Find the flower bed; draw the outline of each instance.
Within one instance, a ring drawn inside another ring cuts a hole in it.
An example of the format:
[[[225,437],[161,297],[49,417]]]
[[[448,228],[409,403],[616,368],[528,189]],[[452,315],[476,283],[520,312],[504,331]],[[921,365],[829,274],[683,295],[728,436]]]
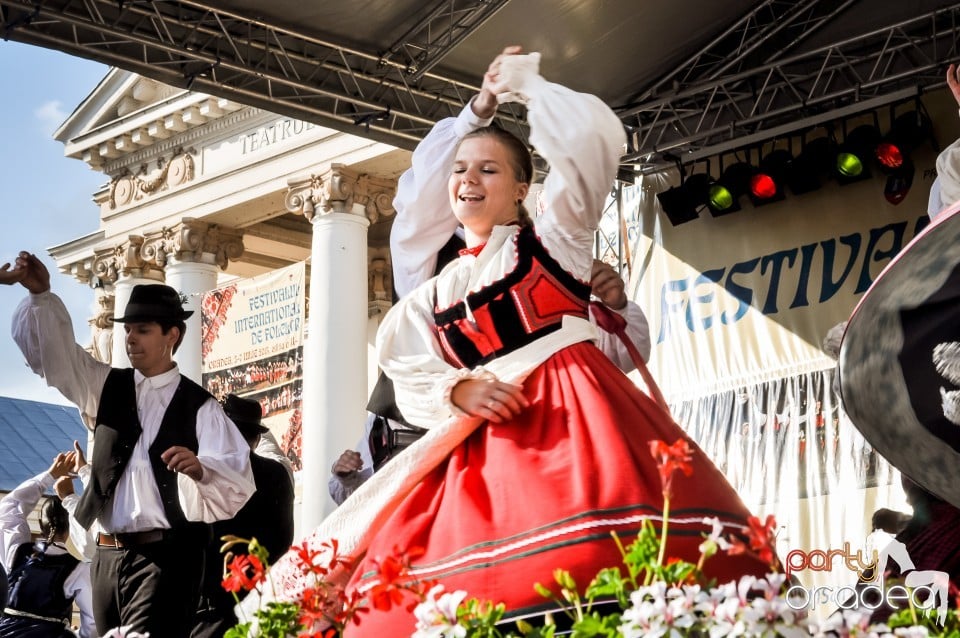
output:
[[[624,565],[602,568],[585,588],[573,580],[568,572],[558,569],[550,586],[537,583],[537,592],[558,605],[556,614],[547,614],[535,624],[528,620],[503,621],[508,611],[502,603],[472,599],[466,591],[448,592],[437,582],[416,580],[410,576],[411,564],[421,552],[413,547],[378,560],[379,583],[363,597],[327,582],[326,576],[338,567],[349,567],[348,559],[340,555],[335,540],[314,551],[304,544],[295,548],[304,573],[312,576],[314,585],[297,601],[269,602],[228,632],[224,638],[338,638],[353,623],[359,624],[369,609],[387,610],[403,605],[417,618],[413,638],[551,638],[555,636],[622,638],[656,637],[785,636],[948,636],[960,638],[960,625],[951,609],[943,626],[934,621],[932,599],[927,606],[911,605],[891,616],[885,624],[871,624],[869,614],[846,609],[818,625],[786,598],[788,579],[780,573],[775,551],[775,519],[750,517],[747,528],[728,534],[717,518],[703,521],[712,528],[699,547],[701,553],[697,564],[667,558],[670,503],[674,473],[691,474],[691,449],[682,438],[671,446],[661,441],[650,442],[651,453],[659,467],[664,500],[663,523],[659,532],[646,520],[635,538],[626,544],[615,534],[611,539],[620,549]],[[231,558],[222,586],[237,595],[272,586],[266,567],[266,553],[256,540],[228,538],[224,551],[245,544],[246,553]],[[752,552],[772,568],[766,578],[743,577],[737,582],[716,584],[707,580],[703,572],[704,563],[720,551],[732,554]],[[563,630],[553,618],[566,617]]]

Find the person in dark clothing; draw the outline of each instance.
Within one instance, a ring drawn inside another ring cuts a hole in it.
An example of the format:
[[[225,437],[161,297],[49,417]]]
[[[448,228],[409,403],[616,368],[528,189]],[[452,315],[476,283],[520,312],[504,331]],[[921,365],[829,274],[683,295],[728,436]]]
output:
[[[921,487],[903,475],[902,483],[908,502],[914,509],[913,515],[902,530],[897,534],[896,539],[904,544],[917,570],[935,570],[945,572],[949,577],[950,583],[956,588],[960,587],[960,509],[941,499]],[[894,570],[890,576],[895,577],[900,574]]]
[[[291,546],[294,534],[293,513],[294,492],[284,466],[277,461],[260,456],[254,452],[262,435],[269,430],[261,423],[262,411],[258,402],[231,394],[224,401],[224,412],[234,423],[251,448],[250,459],[256,490],[247,503],[233,519],[218,522],[213,525],[213,540],[206,552],[205,570],[198,621],[191,634],[191,638],[219,638],[238,622],[233,610],[236,601],[232,595],[221,586],[224,571],[223,556],[220,552],[223,537],[230,535],[242,538],[255,538],[267,550],[269,557],[276,558],[284,554]],[[236,545],[230,549],[235,553],[244,550],[246,546]]]
[[[33,511],[45,490],[49,489],[60,477],[67,476],[74,466],[73,452],[58,455],[48,471],[27,480],[0,501],[0,527],[4,562],[9,570],[9,597],[0,616],[0,638],[72,638],[76,635],[69,629],[75,600],[81,612],[80,638],[95,638],[97,634],[93,621],[89,564],[82,563],[68,552],[65,545],[70,533],[69,515],[57,497],[50,497],[45,500],[40,513],[41,541],[33,542],[27,517]]]

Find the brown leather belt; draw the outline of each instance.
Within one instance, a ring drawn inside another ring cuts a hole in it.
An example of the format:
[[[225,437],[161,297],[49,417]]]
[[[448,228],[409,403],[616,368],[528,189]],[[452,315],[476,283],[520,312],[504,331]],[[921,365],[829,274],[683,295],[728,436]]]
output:
[[[140,546],[161,541],[165,538],[165,532],[168,530],[158,529],[145,531],[111,534],[100,532],[97,537],[97,544],[99,547],[120,548],[124,548]]]

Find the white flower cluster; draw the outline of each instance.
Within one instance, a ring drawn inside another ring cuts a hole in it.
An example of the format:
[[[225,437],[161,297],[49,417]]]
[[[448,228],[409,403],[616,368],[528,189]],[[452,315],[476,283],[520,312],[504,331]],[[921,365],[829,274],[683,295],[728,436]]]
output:
[[[416,630],[411,638],[466,638],[467,634],[466,628],[458,624],[457,609],[468,593],[461,590],[451,593],[444,593],[443,585],[436,585],[428,592],[426,600],[419,604],[414,611],[417,621]]]
[[[926,638],[930,635],[925,627],[905,627],[892,630],[884,625],[869,625],[869,614],[848,610],[833,615],[819,626],[790,606],[780,594],[785,580],[783,574],[768,574],[765,580],[746,575],[741,580],[706,590],[697,585],[674,587],[659,581],[630,593],[631,606],[622,613],[619,634],[626,638],[719,638],[723,637],[770,638]],[[412,638],[472,638],[466,627],[458,624],[457,609],[468,594],[463,591],[445,593],[442,585],[431,588],[426,600],[415,609],[417,624]]]
[[[771,573],[766,579],[743,577],[738,584],[733,582],[708,590],[703,590],[698,586],[670,587],[661,582],[634,591],[631,595],[632,606],[623,613],[620,631],[625,638],[655,637],[708,636],[712,638],[723,636],[782,636],[786,638],[802,638],[810,635],[804,619],[779,596],[785,576]],[[758,591],[763,595],[750,595]]]

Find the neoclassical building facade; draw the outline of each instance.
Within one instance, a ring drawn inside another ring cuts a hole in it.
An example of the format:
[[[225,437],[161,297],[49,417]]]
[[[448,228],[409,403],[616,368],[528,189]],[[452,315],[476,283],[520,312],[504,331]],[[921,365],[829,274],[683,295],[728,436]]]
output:
[[[90,319],[90,349],[98,359],[120,366],[128,365],[121,331],[113,332],[107,318],[123,311],[134,284],[164,282],[182,292],[196,311],[202,294],[231,279],[254,276],[298,262],[307,262],[307,330],[303,360],[303,465],[298,486],[299,529],[311,529],[333,506],[326,487],[332,461],[362,436],[368,390],[376,374],[374,358],[369,355],[380,316],[390,307],[391,273],[388,239],[396,179],[409,163],[409,153],[390,146],[218,98],[165,86],[126,71],[113,69],[54,134],[68,157],[83,161],[106,177],[108,183],[93,195],[99,210],[99,225],[88,234],[56,246],[50,251],[59,269],[90,289],[98,313]],[[199,382],[201,371],[200,312],[189,318],[186,338],[176,357],[182,373]]]

